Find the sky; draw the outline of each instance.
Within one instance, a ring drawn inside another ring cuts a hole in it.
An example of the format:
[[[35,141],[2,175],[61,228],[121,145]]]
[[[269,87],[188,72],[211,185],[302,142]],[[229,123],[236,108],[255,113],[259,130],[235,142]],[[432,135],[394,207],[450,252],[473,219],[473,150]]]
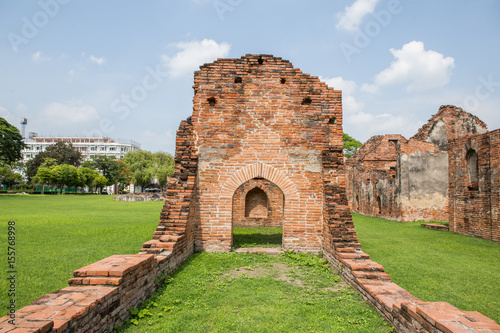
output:
[[[33,132],[47,136],[102,136],[139,142],[144,150],[174,153],[176,131],[181,121],[192,115],[193,73],[202,65],[220,58],[238,58],[247,54],[270,54],[288,60],[303,72],[319,77],[330,86],[343,91],[343,131],[363,142],[378,134],[400,134],[409,138],[438,111],[440,105],[456,105],[477,116],[492,130],[500,128],[500,0],[310,0],[147,0],[54,0],[22,1],[0,0],[0,116],[19,128],[21,118],[28,118],[26,133]]]

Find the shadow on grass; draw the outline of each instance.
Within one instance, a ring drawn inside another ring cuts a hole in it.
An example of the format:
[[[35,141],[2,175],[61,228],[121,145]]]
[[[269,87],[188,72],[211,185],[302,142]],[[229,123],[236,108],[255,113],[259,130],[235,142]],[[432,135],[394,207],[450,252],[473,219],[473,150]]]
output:
[[[243,228],[239,227],[233,229],[233,248],[235,249],[243,247],[280,247],[282,244],[282,228]]]

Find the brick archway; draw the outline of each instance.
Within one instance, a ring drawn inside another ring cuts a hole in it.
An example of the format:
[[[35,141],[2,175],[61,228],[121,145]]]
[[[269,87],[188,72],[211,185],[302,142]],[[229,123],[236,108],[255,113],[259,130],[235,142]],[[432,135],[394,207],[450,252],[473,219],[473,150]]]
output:
[[[258,162],[247,166],[240,169],[231,174],[224,182],[221,188],[217,202],[217,211],[221,217],[225,215],[224,221],[227,221],[228,228],[232,228],[233,198],[234,193],[241,185],[254,178],[262,178],[275,184],[283,193],[284,198],[283,223],[283,247],[286,249],[293,248],[293,244],[288,244],[287,240],[288,236],[293,234],[293,222],[304,218],[298,215],[302,211],[299,198],[299,194],[295,185],[285,173],[273,167],[263,163]]]
[[[283,223],[284,194],[277,185],[263,178],[254,178],[240,185],[233,194],[232,223],[233,227],[282,227]],[[264,211],[263,206],[266,206]]]
[[[283,192],[287,203],[294,203],[298,204],[299,197],[297,189],[293,183],[285,173],[269,165],[258,162],[235,171],[223,184],[219,196],[218,202],[222,202],[224,200],[231,200],[234,193],[239,186],[251,179],[256,178],[263,178],[277,185]]]

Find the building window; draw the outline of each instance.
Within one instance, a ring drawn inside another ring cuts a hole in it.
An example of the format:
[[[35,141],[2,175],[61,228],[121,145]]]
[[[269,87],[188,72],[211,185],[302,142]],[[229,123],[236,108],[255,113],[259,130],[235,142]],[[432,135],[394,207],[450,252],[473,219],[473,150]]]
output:
[[[478,173],[478,157],[477,152],[473,149],[469,149],[466,155],[467,170],[469,175],[469,180],[470,182],[469,189],[478,189],[479,178]]]
[[[100,146],[100,151],[106,151],[106,146]]]
[[[245,217],[256,218],[268,218],[268,200],[267,195],[261,188],[255,188],[248,192],[245,198]]]
[[[109,150],[111,151],[115,151],[116,149],[116,147],[110,147]]]
[[[90,151],[96,151],[96,146],[91,146],[90,149]]]

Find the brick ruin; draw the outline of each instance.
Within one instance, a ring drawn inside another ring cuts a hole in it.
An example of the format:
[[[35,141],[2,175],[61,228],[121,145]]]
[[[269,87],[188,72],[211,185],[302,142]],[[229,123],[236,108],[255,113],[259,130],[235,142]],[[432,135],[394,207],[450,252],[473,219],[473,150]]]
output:
[[[203,66],[194,76],[193,114],[178,133],[187,139],[177,146],[178,151],[189,151],[191,155],[179,158],[193,161],[193,169],[181,171],[178,179],[175,175],[171,182],[183,183],[186,177],[191,177],[196,184],[180,187],[180,194],[194,186],[197,190],[189,194],[194,205],[191,210],[186,200],[183,208],[177,198],[164,208],[159,227],[152,240],[145,244],[144,253],[160,253],[169,247],[171,221],[181,221],[193,228],[195,249],[210,251],[230,251],[232,244],[232,227],[242,225],[271,225],[283,227],[283,249],[319,253],[330,240],[356,245],[357,241],[344,192],[342,145],[342,115],[341,92],[330,88],[316,77],[305,74],[280,58],[264,55],[244,57],[240,59],[222,59]],[[188,219],[188,214],[193,211],[192,220]],[[336,203],[330,203],[332,197]]]
[[[452,140],[449,144],[449,225],[450,231],[494,241],[500,242],[500,129],[486,133],[466,136]]]
[[[355,232],[345,190],[344,160],[342,150],[342,112],[341,91],[328,87],[317,78],[303,73],[284,60],[268,55],[248,55],[238,59],[221,59],[201,67],[195,74],[194,82],[193,115],[180,125],[176,140],[175,171],[167,187],[167,195],[158,226],[151,240],[144,244],[140,254],[112,256],[75,271],[69,287],[44,296],[16,312],[17,326],[8,325],[9,315],[0,319],[0,332],[109,332],[128,317],[128,309],[137,306],[149,296],[171,272],[196,250],[230,251],[232,243],[232,227],[240,225],[283,226],[283,249],[314,253],[322,252],[339,274],[358,291],[399,332],[460,332],[479,329],[483,332],[500,331],[500,325],[477,312],[460,310],[447,303],[422,301],[392,282],[382,266],[370,260],[370,256],[362,251]],[[392,172],[390,161],[373,161]],[[402,137],[396,136],[392,139],[404,141]],[[396,145],[386,147],[392,151]]]
[[[449,142],[458,138],[474,134],[487,132],[487,126],[476,117],[455,106],[446,105],[440,107],[439,112],[435,115],[411,138],[407,140],[400,135],[375,136],[366,142],[354,156],[346,161],[347,187],[347,195],[352,211],[363,214],[399,221],[433,220],[448,221],[448,160]]]

